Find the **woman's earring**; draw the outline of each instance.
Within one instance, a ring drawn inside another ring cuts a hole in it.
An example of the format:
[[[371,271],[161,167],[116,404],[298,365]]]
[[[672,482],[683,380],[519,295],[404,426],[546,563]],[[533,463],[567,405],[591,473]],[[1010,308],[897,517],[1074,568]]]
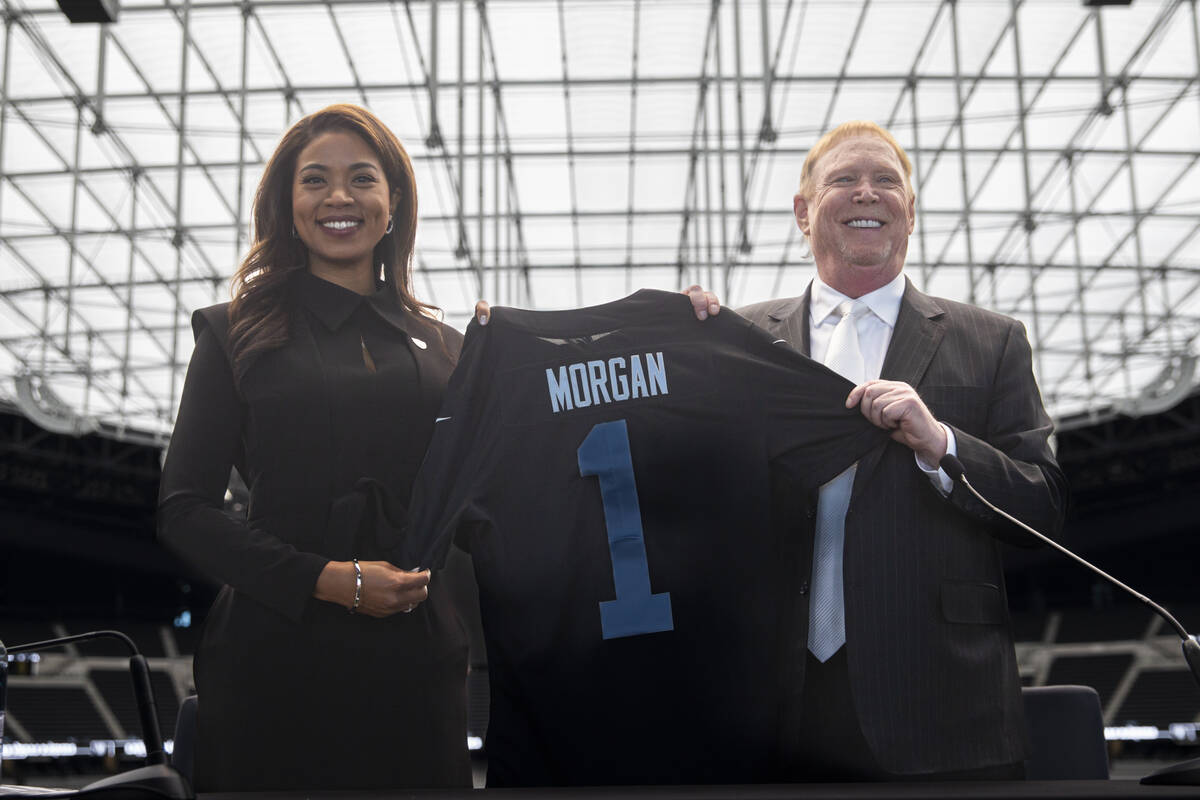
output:
[[[393,232],[394,228],[394,224],[392,215],[389,215],[387,225],[385,229],[385,235],[389,235]]]
[[[292,238],[299,238],[297,230],[294,224],[294,222],[291,227],[291,232]]]

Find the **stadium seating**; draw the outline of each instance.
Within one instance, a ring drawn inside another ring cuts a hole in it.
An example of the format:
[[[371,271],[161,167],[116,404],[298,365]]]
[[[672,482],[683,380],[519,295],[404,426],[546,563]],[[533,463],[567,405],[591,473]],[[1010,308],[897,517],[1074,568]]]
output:
[[[1144,637],[1153,617],[1152,611],[1140,606],[1121,606],[1098,611],[1089,609],[1068,610],[1062,612],[1055,641],[1063,643],[1076,643],[1133,640],[1138,640]]]
[[[1153,725],[1163,730],[1173,723],[1197,720],[1200,715],[1200,690],[1191,674],[1185,670],[1155,670],[1141,670],[1125,699],[1113,716],[1113,722],[1121,724]]]
[[[1045,687],[1069,684],[1092,687],[1106,726],[1145,726],[1164,731],[1177,723],[1193,723],[1200,718],[1200,691],[1187,671],[1168,627],[1155,625],[1148,609],[1132,606],[1100,611],[1046,611],[1013,614],[1018,660],[1027,697]],[[118,643],[97,642],[75,651],[43,656],[41,675],[13,675],[9,685],[9,724],[4,729],[4,740],[31,743],[106,740],[140,736],[140,725],[130,688],[126,654]],[[184,698],[194,691],[190,682],[196,629],[157,624],[95,619],[58,621],[0,622],[0,638],[11,644],[100,628],[114,628],[131,635],[151,660],[151,672],[163,738],[172,739]],[[489,700],[487,663],[473,663],[468,679],[468,732],[472,740],[484,741],[487,733]],[[1200,625],[1200,605],[1179,610],[1178,615],[1185,625]]]
[[[93,740],[113,738],[113,733],[83,687],[58,685],[36,686],[22,683],[12,680],[8,687],[7,709],[12,718],[17,719],[32,741],[37,742],[49,741],[86,743]],[[26,738],[16,736],[13,727],[5,724],[5,738],[16,740]]]
[[[127,734],[136,737],[141,736],[139,716],[128,670],[112,668],[96,668],[88,670],[88,675]],[[160,671],[151,670],[151,683],[157,708],[160,731],[164,737],[168,737],[175,724],[179,705],[175,687],[169,676]]]
[[[1113,654],[1077,655],[1060,655],[1055,658],[1047,677],[1046,684],[1051,686],[1062,685],[1081,685],[1094,688],[1100,699],[1101,707],[1107,706],[1119,684],[1134,661],[1134,656],[1129,653],[1115,653]]]

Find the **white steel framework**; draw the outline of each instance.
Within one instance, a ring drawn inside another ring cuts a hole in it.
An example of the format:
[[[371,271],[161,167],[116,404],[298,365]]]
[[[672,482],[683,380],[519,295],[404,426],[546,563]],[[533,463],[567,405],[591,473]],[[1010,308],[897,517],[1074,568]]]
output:
[[[69,25],[52,0],[0,0],[0,397],[58,429],[168,434],[191,345],[188,321],[192,309],[228,298],[228,278],[247,245],[249,204],[264,162],[288,123],[333,101],[359,102],[378,113],[406,143],[418,171],[420,207],[415,289],[462,328],[476,298],[543,309],[605,302],[642,286],[679,288],[695,281],[715,288],[728,306],[801,292],[814,271],[790,214],[803,155],[822,132],[847,119],[871,118],[892,129],[913,158],[919,211],[906,270],[925,291],[989,306],[1026,322],[1045,399],[1055,416],[1079,419],[1114,411],[1142,413],[1170,405],[1192,388],[1200,320],[1200,168],[1200,21],[1195,0],[1140,0],[1127,7],[1086,8],[1074,0],[125,0],[116,25]]]

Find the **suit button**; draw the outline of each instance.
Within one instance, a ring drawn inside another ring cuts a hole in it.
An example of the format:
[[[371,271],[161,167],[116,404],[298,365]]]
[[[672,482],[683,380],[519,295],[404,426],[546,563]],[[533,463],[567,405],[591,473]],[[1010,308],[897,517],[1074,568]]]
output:
[[[809,585],[808,581],[802,581],[799,586],[798,591],[801,596],[807,595],[809,589]]]
[[[816,514],[816,509],[814,506],[810,506],[805,509],[805,516],[809,519],[815,518]]]

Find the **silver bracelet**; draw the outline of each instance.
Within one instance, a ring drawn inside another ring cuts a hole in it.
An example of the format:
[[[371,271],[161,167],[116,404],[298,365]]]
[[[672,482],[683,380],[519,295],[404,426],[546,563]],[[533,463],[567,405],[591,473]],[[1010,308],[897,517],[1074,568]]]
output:
[[[355,572],[355,591],[353,604],[348,611],[351,614],[355,614],[360,604],[362,592],[363,580],[363,574],[358,559],[356,558],[352,561]]]

